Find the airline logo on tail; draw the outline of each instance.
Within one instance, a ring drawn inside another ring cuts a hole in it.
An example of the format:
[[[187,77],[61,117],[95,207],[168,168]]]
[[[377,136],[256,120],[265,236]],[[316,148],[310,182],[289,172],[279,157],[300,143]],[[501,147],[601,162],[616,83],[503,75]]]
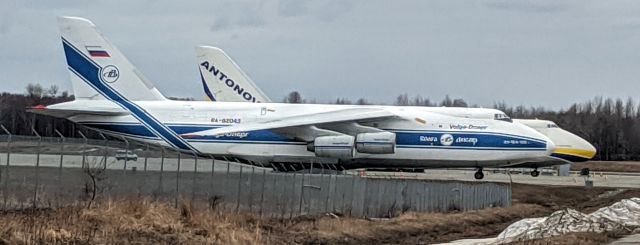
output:
[[[119,77],[119,71],[117,67],[113,65],[108,65],[101,69],[101,77],[104,82],[109,83],[113,83],[117,81]]]
[[[213,63],[214,62],[204,61],[199,65],[214,76],[213,77],[224,83],[226,86],[230,88],[239,95],[245,100],[249,102],[259,102],[251,93],[247,91],[232,79],[225,74],[219,69],[217,69]],[[205,89],[207,89],[206,82],[202,81],[205,86]],[[214,97],[209,99],[211,99],[215,101]],[[213,97],[209,93],[208,96]]]

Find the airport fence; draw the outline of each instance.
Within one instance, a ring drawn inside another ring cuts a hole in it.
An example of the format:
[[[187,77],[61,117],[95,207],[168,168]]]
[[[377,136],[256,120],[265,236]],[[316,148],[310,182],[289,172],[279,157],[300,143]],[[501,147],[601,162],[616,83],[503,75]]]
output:
[[[315,164],[316,168],[293,172],[277,172],[269,168],[247,165],[187,154],[158,146],[127,141],[103,140],[39,137],[35,131],[35,136],[0,135],[0,209],[5,211],[25,208],[56,207],[75,205],[88,205],[101,200],[144,196],[159,201],[169,202],[177,206],[180,202],[187,201],[204,205],[225,212],[250,212],[270,217],[287,218],[310,214],[334,213],[362,217],[392,217],[406,211],[429,212],[465,211],[494,207],[511,206],[511,189],[508,184],[484,182],[432,181],[409,179],[360,177],[356,171],[342,171],[338,166],[320,163]]]

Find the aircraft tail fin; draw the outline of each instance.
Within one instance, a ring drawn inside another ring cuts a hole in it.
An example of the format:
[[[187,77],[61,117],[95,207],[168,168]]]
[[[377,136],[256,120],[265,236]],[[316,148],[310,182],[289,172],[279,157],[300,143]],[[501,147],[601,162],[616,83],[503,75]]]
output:
[[[251,80],[229,56],[222,50],[218,48],[209,46],[197,46],[196,50],[200,73],[205,93],[207,98],[212,101],[239,102],[272,102]]]
[[[58,24],[60,29],[65,55],[70,73],[75,99],[96,100],[102,99],[117,100],[165,100],[164,96],[142,75],[118,49],[102,35],[93,23],[87,19],[76,17],[58,17]]]

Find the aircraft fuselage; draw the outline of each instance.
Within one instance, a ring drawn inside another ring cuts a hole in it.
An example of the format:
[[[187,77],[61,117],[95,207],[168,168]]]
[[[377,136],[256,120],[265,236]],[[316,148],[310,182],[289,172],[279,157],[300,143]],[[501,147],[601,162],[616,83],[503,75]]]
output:
[[[314,162],[337,163],[338,160],[318,157],[306,147],[309,142],[284,136],[278,133],[268,130],[232,133],[223,135],[195,137],[183,137],[184,134],[250,122],[275,120],[298,115],[321,113],[341,108],[358,107],[384,108],[395,113],[397,118],[365,122],[360,124],[396,133],[396,151],[391,154],[367,154],[355,152],[355,158],[339,160],[346,168],[363,166],[376,167],[418,167],[425,168],[448,167],[481,167],[515,165],[520,163],[540,161],[551,154],[555,146],[543,135],[528,127],[506,121],[460,117],[442,114],[443,108],[380,106],[253,103],[182,101],[137,101],[132,103],[141,110],[132,110],[130,115],[116,116],[79,115],[68,118],[80,124],[106,133],[164,145],[199,154],[220,157],[239,157],[260,165],[268,165],[272,162]],[[96,107],[105,107],[116,106],[114,102],[104,100],[84,101]],[[51,108],[77,107],[82,100],[49,106]],[[464,108],[447,108],[454,110],[471,110]]]

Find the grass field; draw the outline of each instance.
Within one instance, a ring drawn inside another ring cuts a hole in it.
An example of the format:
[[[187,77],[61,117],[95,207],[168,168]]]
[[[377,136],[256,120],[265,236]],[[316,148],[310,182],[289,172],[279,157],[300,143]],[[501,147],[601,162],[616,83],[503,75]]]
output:
[[[220,213],[205,206],[183,202],[178,209],[169,204],[154,202],[144,198],[101,202],[91,208],[73,207],[57,209],[22,210],[0,214],[0,244],[49,243],[80,243],[84,244],[107,243],[133,243],[174,244],[178,243],[239,244],[424,244],[468,238],[494,237],[510,224],[523,218],[545,216],[556,210],[569,207],[585,212],[591,212],[625,198],[640,196],[640,190],[620,190],[597,188],[589,190],[578,187],[545,187],[525,185],[513,185],[514,206],[507,208],[498,208],[462,213],[406,213],[394,219],[360,219],[330,215],[297,218],[292,220],[282,220],[257,217],[253,215]],[[572,234],[566,236],[535,241],[531,244],[599,244],[615,238],[620,234]]]

